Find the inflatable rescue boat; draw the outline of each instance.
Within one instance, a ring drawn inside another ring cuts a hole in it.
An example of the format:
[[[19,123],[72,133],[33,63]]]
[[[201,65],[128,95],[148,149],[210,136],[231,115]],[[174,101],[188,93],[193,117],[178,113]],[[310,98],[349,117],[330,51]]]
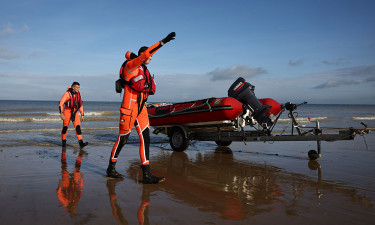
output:
[[[250,120],[255,120],[251,123],[258,123],[267,129],[273,124],[272,115],[277,115],[281,110],[281,104],[271,98],[257,99],[254,93],[254,86],[245,81],[243,78],[239,78],[228,90],[228,97],[202,99],[194,101],[176,103],[172,104],[159,106],[151,105],[147,107],[151,126],[158,126],[187,125],[200,125],[225,123],[225,121],[231,121],[237,118],[241,115],[246,122]]]

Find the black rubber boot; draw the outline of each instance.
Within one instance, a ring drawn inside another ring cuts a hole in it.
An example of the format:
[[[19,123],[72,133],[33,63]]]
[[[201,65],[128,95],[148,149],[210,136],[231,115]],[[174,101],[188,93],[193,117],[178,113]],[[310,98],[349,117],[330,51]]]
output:
[[[143,171],[143,179],[142,183],[145,184],[153,184],[161,182],[165,180],[165,178],[163,177],[156,177],[151,174],[149,165],[141,165],[141,167]]]
[[[62,147],[66,147],[66,140],[62,140]]]
[[[107,177],[116,178],[124,178],[124,176],[116,171],[115,168],[116,163],[110,162],[109,163],[106,173],[107,171]]]
[[[81,148],[82,148],[88,145],[88,142],[83,142],[83,140],[79,140],[79,144]]]

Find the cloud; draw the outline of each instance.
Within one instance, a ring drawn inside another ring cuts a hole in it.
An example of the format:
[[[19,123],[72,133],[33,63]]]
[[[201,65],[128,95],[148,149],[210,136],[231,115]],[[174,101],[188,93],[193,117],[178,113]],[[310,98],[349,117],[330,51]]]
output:
[[[371,77],[375,77],[375,65],[371,65],[367,66],[362,66],[346,68],[338,69],[335,73],[339,76],[354,76],[367,78]]]
[[[43,51],[36,50],[34,51],[31,53],[30,53],[28,57],[31,58],[38,58],[44,55],[46,53]]]
[[[304,59],[302,58],[300,59],[299,59],[295,61],[289,60],[288,65],[291,66],[298,66],[303,64],[304,63]]]
[[[10,60],[15,58],[19,58],[21,56],[15,53],[9,48],[4,46],[0,46],[0,58],[3,59]]]
[[[348,104],[355,103],[372,104],[375,97],[374,86],[375,77],[371,76],[372,66],[363,66],[330,71],[325,73],[311,74],[298,77],[292,77],[288,78],[255,76],[250,78],[244,78],[250,83],[256,86],[255,91],[256,97],[261,98],[272,98],[281,103],[289,101],[298,103],[304,101],[311,103],[323,103]],[[115,93],[114,84],[119,74],[64,74],[5,72],[0,72],[0,89],[3,90],[0,94],[0,99],[5,99],[54,100],[58,101],[68,86],[74,81],[80,82],[81,86],[81,91],[85,101],[114,101],[121,102],[122,95]],[[228,89],[232,84],[240,75],[234,75],[230,78],[212,81],[212,75],[206,74],[178,74],[162,75],[157,74],[155,77],[156,85],[156,94],[149,97],[149,102],[176,102],[189,101],[214,97],[226,97]],[[349,71],[360,71],[361,76],[346,77]]]
[[[350,80],[346,80],[342,79],[344,80],[329,80],[322,84],[315,86],[314,89],[321,89],[328,88],[337,87],[345,85],[349,85],[358,84],[361,82]]]
[[[344,64],[344,59],[340,58],[336,59],[328,60],[323,60],[322,63],[324,64],[331,65],[335,65],[335,66]]]
[[[99,74],[95,75],[87,74],[60,74],[13,72],[0,72],[0,89],[5,91],[0,92],[0,99],[38,100],[59,100],[66,89],[73,81],[78,81],[81,85],[82,92],[85,97],[85,100],[94,101],[104,101],[117,100],[121,101],[115,93],[114,83],[118,76],[117,74]]]
[[[338,87],[346,85],[353,85],[371,82],[375,82],[375,65],[371,65],[369,66],[362,66],[345,68],[339,69],[325,75],[325,77],[329,78],[327,81],[314,87],[314,89],[320,89]],[[350,77],[350,79],[347,78]]]
[[[25,32],[27,32],[29,29],[28,25],[24,24],[23,27],[22,27],[18,29],[13,28],[13,25],[10,23],[8,23],[4,29],[0,31],[0,36],[3,36],[15,34]]]
[[[245,78],[249,78],[257,76],[257,75],[267,73],[267,71],[266,71],[260,67],[256,68],[251,68],[247,66],[241,65],[237,65],[239,66],[233,66],[228,68],[222,69],[218,69],[218,68],[206,74],[209,76],[211,76],[211,80],[215,81],[218,80],[231,80],[236,79],[241,76]]]
[[[370,77],[366,79],[365,78],[365,82],[374,82],[375,80],[375,76],[371,76],[373,77]]]

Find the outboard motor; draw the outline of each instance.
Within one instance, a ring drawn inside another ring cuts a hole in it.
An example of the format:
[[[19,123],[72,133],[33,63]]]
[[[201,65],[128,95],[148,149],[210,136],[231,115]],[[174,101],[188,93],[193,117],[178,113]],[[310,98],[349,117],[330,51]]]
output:
[[[255,95],[254,92],[255,86],[251,85],[250,83],[246,82],[244,78],[240,77],[231,85],[231,86],[228,90],[228,96],[236,99],[247,106],[251,112],[252,115],[259,124],[264,128],[269,129],[272,125],[273,123],[270,118],[266,114],[271,107],[271,106],[262,104]]]

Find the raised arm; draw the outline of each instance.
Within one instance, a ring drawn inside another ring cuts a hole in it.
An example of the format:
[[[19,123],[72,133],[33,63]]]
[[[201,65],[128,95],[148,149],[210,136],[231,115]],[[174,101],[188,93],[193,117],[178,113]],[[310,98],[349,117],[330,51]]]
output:
[[[137,57],[137,58],[134,59],[129,61],[126,65],[126,69],[131,71],[138,67],[142,65],[143,62],[147,60],[147,59],[158,51],[163,45],[172,40],[174,40],[176,35],[175,32],[172,32],[165,37],[165,38],[151,46]]]

